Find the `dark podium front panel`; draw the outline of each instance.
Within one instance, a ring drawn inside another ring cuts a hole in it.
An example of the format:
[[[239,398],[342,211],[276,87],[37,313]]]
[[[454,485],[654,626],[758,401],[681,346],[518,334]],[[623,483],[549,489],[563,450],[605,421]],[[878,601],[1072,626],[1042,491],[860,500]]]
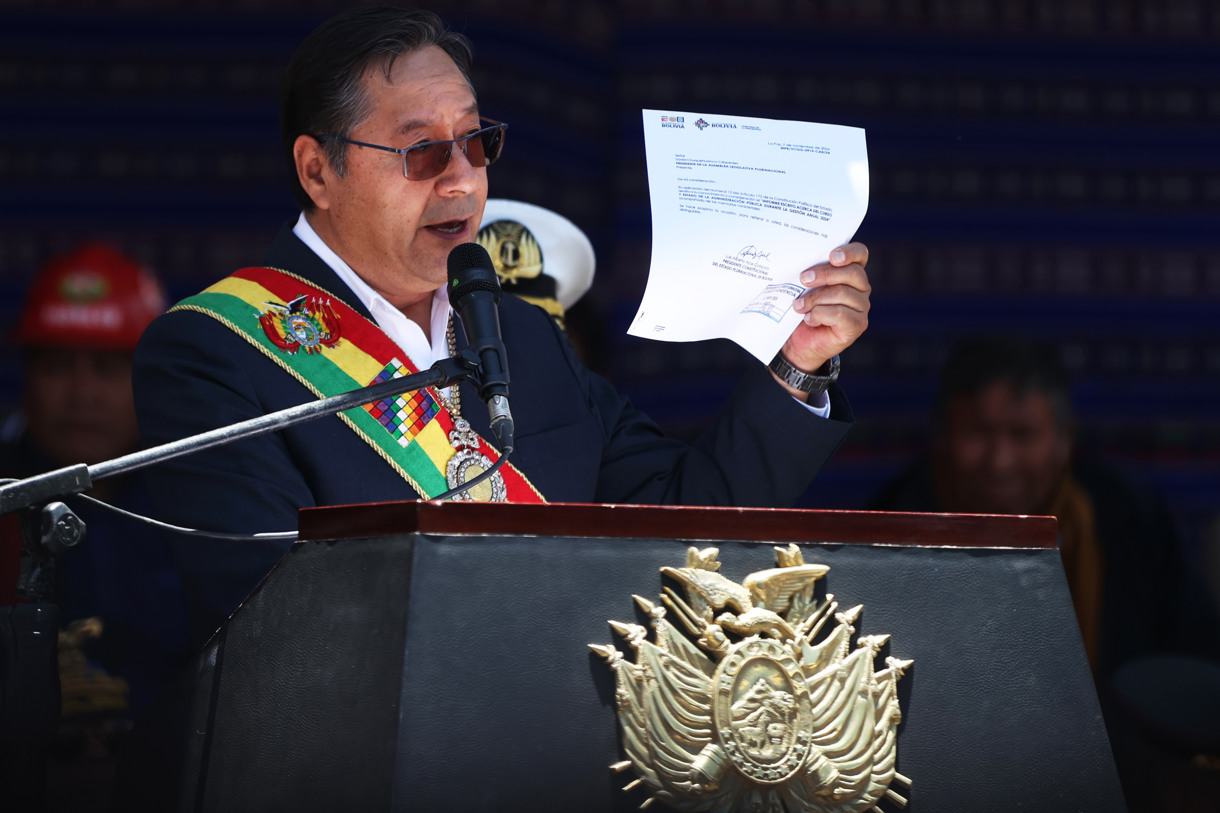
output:
[[[607,619],[646,623],[631,594],[657,599],[663,585],[659,567],[684,565],[687,546],[719,547],[723,574],[734,580],[775,565],[775,545],[800,543],[806,562],[830,566],[822,581],[844,608],[864,604],[856,635],[891,635],[885,654],[914,661],[899,686],[898,771],[910,779],[908,811],[1120,811],[1125,809],[1058,555],[1052,519],[816,512],[412,504],[336,509],[328,516],[302,514],[302,539],[234,615],[155,711],[139,727],[123,766],[119,809],[237,810],[604,811],[637,809],[648,795],[621,789],[633,776],[608,769],[621,757],[612,672],[586,645],[616,643]]]

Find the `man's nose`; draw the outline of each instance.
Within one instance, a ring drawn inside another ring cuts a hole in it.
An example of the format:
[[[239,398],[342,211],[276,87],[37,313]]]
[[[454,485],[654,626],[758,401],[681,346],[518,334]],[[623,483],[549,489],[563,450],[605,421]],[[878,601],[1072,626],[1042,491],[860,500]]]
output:
[[[457,191],[468,191],[477,180],[477,172],[471,163],[466,153],[467,141],[460,146],[456,144],[452,145],[450,158],[441,174],[437,179],[437,186],[446,189],[453,189]]]
[[[991,439],[988,448],[988,465],[991,470],[1001,472],[1010,470],[1015,466],[1020,456],[1019,444],[1011,438],[1002,433],[999,433]]]

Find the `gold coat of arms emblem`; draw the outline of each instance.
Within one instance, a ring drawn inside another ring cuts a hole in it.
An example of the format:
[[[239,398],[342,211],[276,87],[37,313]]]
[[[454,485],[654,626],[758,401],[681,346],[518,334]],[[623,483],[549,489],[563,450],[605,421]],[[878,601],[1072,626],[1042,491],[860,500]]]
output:
[[[885,668],[875,672],[876,660],[889,635],[859,636],[851,646],[862,604],[842,611],[831,593],[818,600],[815,583],[830,570],[826,565],[806,564],[797,545],[776,549],[778,567],[752,573],[739,584],[720,574],[719,550],[689,548],[685,567],[661,567],[681,588],[665,587],[659,604],[637,594],[634,599],[648,616],[653,635],[639,623],[609,622],[635,655],[632,661],[613,645],[590,644],[615,673],[617,709],[626,759],[610,766],[617,771],[633,770],[636,776],[625,789],[645,786],[652,794],[641,807],[660,801],[677,811],[748,811],[759,813],[842,813],[881,810],[882,801],[902,809],[908,801],[891,786],[912,784],[896,770],[897,730],[901,717],[896,684],[914,661],[885,657]]]

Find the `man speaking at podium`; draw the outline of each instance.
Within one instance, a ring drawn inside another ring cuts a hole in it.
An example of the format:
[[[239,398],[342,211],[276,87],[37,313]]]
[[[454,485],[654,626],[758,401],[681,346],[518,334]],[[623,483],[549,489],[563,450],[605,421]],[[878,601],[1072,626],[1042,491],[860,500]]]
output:
[[[428,367],[466,347],[459,313],[455,318],[447,296],[447,260],[455,246],[475,241],[488,191],[488,168],[504,147],[506,126],[482,118],[469,78],[470,44],[428,11],[381,7],[350,10],[321,25],[298,49],[285,76],[281,107],[283,144],[302,215],[277,235],[260,267],[243,269],[171,310],[149,327],[136,354],[134,384],[143,442],[160,444]],[[691,446],[670,439],[604,380],[586,370],[545,311],[506,296],[500,304],[503,343],[508,350],[516,444],[507,464],[479,497],[523,501],[786,506],[793,502],[841,441],[852,418],[829,364],[864,331],[869,307],[866,247],[850,243],[802,275],[810,289],[794,306],[806,316],[773,364],[795,387],[762,365],[746,374],[704,434]],[[468,381],[448,392],[427,390],[161,464],[152,479],[164,519],[193,527],[239,533],[293,530],[301,507],[433,498],[496,460],[487,410]],[[195,607],[195,637],[210,635],[276,562],[289,543],[266,540],[235,542],[188,539],[178,543],[179,567]]]

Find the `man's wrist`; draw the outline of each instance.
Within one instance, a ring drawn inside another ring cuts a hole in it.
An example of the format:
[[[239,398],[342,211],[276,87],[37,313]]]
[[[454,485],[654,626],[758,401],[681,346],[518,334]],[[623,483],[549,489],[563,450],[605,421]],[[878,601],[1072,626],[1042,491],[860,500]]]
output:
[[[767,366],[773,374],[787,389],[806,395],[824,393],[830,385],[837,380],[840,370],[840,360],[837,354],[813,372],[802,370],[791,363],[783,354],[781,349]]]

